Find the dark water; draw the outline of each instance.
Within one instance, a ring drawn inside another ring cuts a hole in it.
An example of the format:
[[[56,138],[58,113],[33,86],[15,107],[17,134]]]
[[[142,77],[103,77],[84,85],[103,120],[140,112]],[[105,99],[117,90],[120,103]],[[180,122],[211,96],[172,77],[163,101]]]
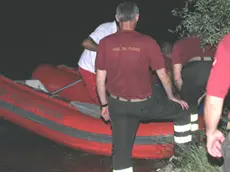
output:
[[[0,171],[3,172],[111,172],[111,158],[103,156],[95,155],[84,152],[74,150],[66,147],[62,145],[59,145],[47,139],[41,137],[19,127],[11,123],[1,119],[0,122],[0,135],[1,139],[0,144]],[[154,172],[158,168],[164,165],[164,160],[134,160],[134,166],[137,172]]]

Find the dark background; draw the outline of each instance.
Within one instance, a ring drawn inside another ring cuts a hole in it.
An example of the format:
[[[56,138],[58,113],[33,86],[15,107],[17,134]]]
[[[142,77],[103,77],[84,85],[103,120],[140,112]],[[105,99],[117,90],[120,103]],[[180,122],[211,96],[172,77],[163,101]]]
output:
[[[76,1],[73,4],[68,1],[53,1],[31,2],[9,1],[0,1],[1,30],[0,39],[0,56],[1,60],[0,65],[0,72],[8,77],[15,79],[25,79],[31,76],[32,71],[40,64],[44,63],[59,64],[65,64],[74,67],[76,67],[81,53],[83,49],[81,46],[81,41],[85,38],[99,25],[104,22],[114,21],[114,18],[116,5],[121,1],[100,0],[96,1],[92,0]],[[168,32],[168,29],[173,29],[181,20],[171,15],[171,10],[175,8],[181,8],[184,4],[183,0],[177,0],[173,1],[167,0],[139,0],[138,3],[140,10],[140,19],[136,29],[143,33],[150,35],[160,43],[164,41],[168,41],[173,42],[177,39],[177,35]]]

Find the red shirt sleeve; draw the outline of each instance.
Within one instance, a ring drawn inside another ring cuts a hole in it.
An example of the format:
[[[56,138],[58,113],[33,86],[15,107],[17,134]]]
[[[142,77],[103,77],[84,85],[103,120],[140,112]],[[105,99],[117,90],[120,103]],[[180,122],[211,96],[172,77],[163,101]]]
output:
[[[101,40],[100,41],[98,47],[96,58],[95,65],[96,69],[102,70],[106,70],[106,55],[107,57],[106,52],[106,47],[105,40],[103,39]]]
[[[221,98],[224,98],[228,92],[230,84],[230,33],[229,35],[223,38],[219,44],[217,48],[217,49],[214,62],[213,61],[213,66],[210,74],[207,86],[207,95],[213,96]]]
[[[176,42],[173,47],[172,54],[172,63],[173,65],[178,64],[182,64],[183,63],[183,59],[179,46],[180,48],[179,43],[180,42]]]
[[[165,68],[165,64],[163,54],[162,54],[159,46],[151,37],[147,43],[147,47],[146,45],[147,48],[146,55],[150,61],[150,63],[152,70],[157,70],[163,68]]]

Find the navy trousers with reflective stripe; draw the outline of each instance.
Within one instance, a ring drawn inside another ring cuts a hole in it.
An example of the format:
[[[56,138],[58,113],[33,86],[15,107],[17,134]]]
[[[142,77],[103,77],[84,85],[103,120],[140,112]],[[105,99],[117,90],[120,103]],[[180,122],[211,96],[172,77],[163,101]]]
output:
[[[212,62],[210,61],[197,61],[199,62],[193,61],[195,62],[191,62],[184,66],[182,70],[182,75],[183,83],[181,93],[181,99],[185,100],[189,105],[189,112],[191,116],[191,119],[192,131],[197,131],[199,128],[198,115],[199,111],[198,104],[198,99],[205,93],[207,81],[209,77],[210,71],[212,66]]]
[[[119,170],[128,168],[132,166],[131,159],[133,145],[137,130],[140,122],[151,121],[155,122],[167,120],[168,121],[174,121],[175,138],[175,142],[179,143],[186,143],[191,141],[191,135],[190,116],[186,115],[186,111],[183,111],[180,105],[169,100],[165,94],[164,90],[158,86],[153,86],[153,94],[152,98],[142,102],[123,102],[118,100],[111,97],[109,99],[109,106],[112,128],[113,150],[112,148],[113,168],[115,170]]]

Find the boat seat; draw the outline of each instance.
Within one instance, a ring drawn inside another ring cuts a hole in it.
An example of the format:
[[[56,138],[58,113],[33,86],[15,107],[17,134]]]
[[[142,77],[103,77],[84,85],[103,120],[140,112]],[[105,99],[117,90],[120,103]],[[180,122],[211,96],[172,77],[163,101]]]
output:
[[[101,111],[99,106],[91,103],[88,103],[76,101],[70,101],[69,105],[75,108],[82,113],[98,119],[99,117],[100,119],[100,113]],[[18,80],[14,82],[26,85],[33,88],[34,89],[48,93],[49,93],[45,86],[40,82],[42,81],[36,80]],[[57,95],[54,96],[61,98]]]
[[[33,88],[37,90],[43,91],[47,93],[49,93],[45,86],[40,82],[42,81],[36,80],[32,80],[34,79],[30,80],[16,80],[15,83],[18,83],[26,85]]]
[[[86,115],[88,115],[95,118],[99,119],[100,117],[100,115],[101,111],[99,106],[94,104],[82,102],[76,101],[72,101],[68,104],[71,105],[77,109],[75,110],[77,110],[81,112]]]

